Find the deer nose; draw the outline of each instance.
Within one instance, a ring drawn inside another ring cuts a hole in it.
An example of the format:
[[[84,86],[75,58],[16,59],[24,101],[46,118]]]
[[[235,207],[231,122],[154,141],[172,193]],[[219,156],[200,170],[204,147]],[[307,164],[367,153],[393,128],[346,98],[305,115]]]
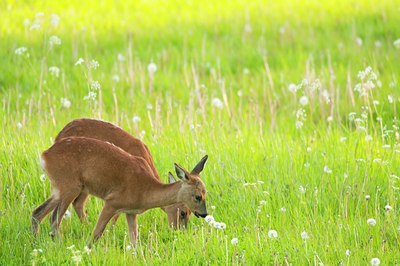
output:
[[[209,214],[206,213],[204,214],[197,214],[201,217],[204,218]]]

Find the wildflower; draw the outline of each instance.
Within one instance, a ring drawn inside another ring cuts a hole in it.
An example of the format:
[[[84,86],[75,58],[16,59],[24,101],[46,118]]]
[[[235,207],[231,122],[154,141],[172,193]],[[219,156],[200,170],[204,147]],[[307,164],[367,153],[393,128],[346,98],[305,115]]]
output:
[[[328,116],[327,118],[327,122],[332,122],[333,121],[333,117],[332,116]]]
[[[338,140],[341,142],[343,142],[347,140],[347,137],[342,137]]]
[[[304,186],[299,186],[299,190],[301,194],[305,194],[306,192],[306,188],[302,187]]]
[[[304,167],[308,168],[310,165],[310,163],[306,162],[305,164],[304,162]]]
[[[378,40],[376,42],[375,40],[375,44],[374,42],[376,48],[381,48],[382,46],[382,42]]]
[[[90,88],[93,90],[100,90],[101,88],[101,86],[99,82],[97,81],[92,81],[90,84]]]
[[[278,234],[276,230],[269,230],[268,233],[268,237],[271,238],[277,238],[278,236]]]
[[[212,222],[210,221],[215,221],[214,217],[210,215],[208,215],[205,217],[205,221],[208,223]]]
[[[288,89],[290,92],[295,93],[297,92],[298,88],[299,87],[295,84],[291,83],[290,85],[289,83]]]
[[[225,229],[226,228],[226,224],[221,222],[216,222],[213,224],[214,228],[221,230]]]
[[[41,182],[44,182],[45,180],[45,176],[46,178],[45,174],[43,174],[39,177]]]
[[[49,43],[50,47],[52,47],[56,45],[61,45],[61,40],[58,36],[52,35],[49,39]]]
[[[149,74],[154,74],[157,70],[157,65],[154,63],[150,63],[148,66],[148,70]]]
[[[20,47],[16,49],[15,52],[16,55],[22,55],[26,54],[27,50],[27,48],[25,47]]]
[[[325,173],[330,174],[332,173],[332,171],[328,166],[324,166],[324,169],[323,169]]]
[[[243,95],[242,89],[241,91],[240,89],[237,93],[238,97],[242,97]]]
[[[66,248],[70,250],[71,250],[75,248],[75,245],[74,244],[68,247]]]
[[[264,200],[262,200],[258,203],[261,205],[265,205],[266,203],[266,201]]]
[[[370,198],[371,198],[369,194],[368,193],[365,197],[366,200],[370,200]]]
[[[394,41],[393,44],[395,47],[399,49],[400,47],[400,39],[398,39]]]
[[[75,66],[78,65],[82,65],[80,64],[84,63],[84,59],[83,58],[79,58],[77,62],[76,61]]]
[[[393,103],[393,97],[390,95],[388,95],[388,99],[389,103]]]
[[[135,124],[138,124],[141,120],[142,119],[138,116],[136,115],[132,118],[132,122]]]
[[[50,68],[49,66],[49,71],[51,75],[57,77],[58,79],[60,71],[60,70],[59,68],[55,66],[51,66]]]
[[[71,216],[71,212],[68,210],[67,210],[64,215],[64,218],[69,218]]]
[[[218,109],[222,109],[223,107],[223,102],[218,98],[214,98],[212,101],[212,105]]]
[[[116,74],[112,76],[112,80],[118,83],[120,81],[120,77]]]
[[[231,240],[231,244],[233,245],[237,245],[238,243],[238,238],[234,238],[232,239]]]
[[[94,101],[96,99],[97,95],[95,92],[91,91],[90,91],[87,96],[84,97],[84,100],[92,100]]]
[[[61,103],[62,107],[67,109],[70,108],[71,104],[71,103],[68,99],[64,98],[61,98]]]
[[[50,18],[50,22],[51,26],[56,27],[57,27],[60,21],[60,17],[58,15],[54,14],[52,14]]]
[[[347,249],[345,252],[346,256],[350,256],[351,254],[350,250]]]
[[[302,231],[304,232],[301,232],[301,238],[304,240],[309,239],[309,236],[307,232],[306,231]]]
[[[40,29],[41,25],[40,21],[39,20],[35,20],[31,25],[29,29],[31,31]]]
[[[373,137],[370,135],[366,135],[365,137],[365,141],[368,141],[366,142],[373,140]]]
[[[216,208],[216,206],[212,205],[211,208],[213,210],[217,209]]]
[[[285,207],[281,207],[280,210],[280,211],[284,213],[285,211],[286,213],[286,208]]]
[[[91,253],[91,249],[87,246],[84,247],[84,251],[86,254],[90,254]]]
[[[303,96],[301,97],[300,97],[299,101],[300,105],[304,106],[308,104],[309,102],[308,97],[307,96]]]
[[[384,207],[387,212],[391,211],[393,208],[389,205],[387,205]]]
[[[82,260],[82,258],[80,254],[80,252],[75,252],[72,257],[72,259],[75,264],[79,264]]]
[[[122,62],[125,61],[125,57],[120,53],[118,53],[117,57],[118,61]]]
[[[355,41],[358,46],[362,46],[363,42],[363,40],[359,37],[357,37]]]
[[[376,220],[372,218],[370,218],[367,220],[367,224],[371,226],[375,226],[376,224]]]
[[[243,70],[243,74],[246,75],[250,74],[250,70],[248,68],[244,68]]]
[[[128,251],[132,249],[132,246],[131,245],[127,245],[126,247],[126,251]]]
[[[96,70],[100,65],[98,62],[99,61],[93,60],[92,59],[89,63],[89,68],[92,69]]]
[[[21,129],[23,127],[22,123],[18,122],[16,126],[17,126],[18,129]]]
[[[372,258],[370,263],[371,263],[372,266],[376,266],[380,265],[380,259],[378,258]]]

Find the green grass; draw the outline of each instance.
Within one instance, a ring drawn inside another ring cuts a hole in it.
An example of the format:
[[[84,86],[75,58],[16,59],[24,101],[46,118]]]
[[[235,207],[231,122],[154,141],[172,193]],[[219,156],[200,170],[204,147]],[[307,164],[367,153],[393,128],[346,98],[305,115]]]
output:
[[[230,264],[265,265],[339,265],[368,265],[372,258],[379,258],[382,265],[395,265],[400,263],[399,217],[400,159],[398,107],[399,98],[400,51],[393,43],[400,38],[399,5],[392,1],[206,1],[101,1],[72,1],[68,4],[57,1],[8,1],[0,3],[0,119],[1,125],[0,152],[0,265],[45,265],[74,264],[73,255],[80,257],[84,265],[175,264],[213,265]],[[156,208],[139,216],[139,247],[134,251],[126,248],[129,244],[125,219],[120,219],[114,228],[110,226],[88,255],[85,250],[103,203],[92,196],[88,204],[89,222],[82,225],[74,212],[62,222],[60,239],[51,240],[48,218],[43,221],[39,238],[35,240],[30,231],[31,212],[49,196],[50,185],[47,179],[43,182],[37,156],[51,145],[55,136],[67,122],[78,117],[94,117],[114,122],[144,141],[150,148],[160,175],[166,180],[174,162],[190,168],[206,153],[210,156],[202,175],[208,191],[207,203],[212,216],[228,225],[224,231],[212,228],[202,219],[191,218],[187,231],[172,231],[168,228],[166,215]],[[376,86],[362,98],[354,89],[359,82],[358,73],[370,66],[381,82],[372,81]],[[84,100],[93,80],[102,84],[95,100]],[[43,12],[40,30],[29,30],[38,12]],[[61,45],[50,47],[49,39],[53,34],[61,38]],[[61,17],[58,27],[50,26],[50,18],[53,13]],[[29,57],[16,55],[15,49],[26,46]],[[304,85],[294,94],[287,89],[291,83]],[[147,67],[152,61],[158,66],[154,75],[149,75]],[[60,68],[59,78],[50,74],[51,65]],[[310,101],[303,108],[299,103],[303,94]],[[62,107],[61,97],[72,102],[69,108]],[[88,67],[91,60],[99,61],[97,70]],[[278,238],[269,238],[268,230],[277,230]],[[216,97],[222,102],[221,110],[212,104]],[[296,118],[296,113],[302,107],[307,116]],[[376,226],[367,225],[368,218],[376,219]],[[136,115],[142,119],[136,125],[131,119]],[[79,58],[84,58],[85,64],[75,66]],[[232,238],[239,238],[236,247],[230,243]],[[296,121],[304,122],[302,128],[296,128]],[[301,239],[304,230],[310,238]],[[394,208],[385,212],[385,204]],[[31,23],[24,27],[25,18]]]

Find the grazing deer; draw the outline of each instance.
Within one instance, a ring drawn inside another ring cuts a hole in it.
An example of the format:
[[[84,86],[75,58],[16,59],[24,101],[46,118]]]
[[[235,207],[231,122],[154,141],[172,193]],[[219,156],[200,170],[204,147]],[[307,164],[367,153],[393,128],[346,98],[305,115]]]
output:
[[[109,142],[121,148],[125,151],[135,156],[143,157],[149,165],[154,176],[159,180],[161,180],[156,169],[150,152],[147,146],[140,140],[134,137],[119,127],[110,123],[104,121],[92,119],[76,119],[67,124],[56,137],[55,142],[57,142],[63,138],[76,136],[92,138]],[[175,229],[181,227],[186,227],[191,214],[190,209],[180,203],[167,206],[162,208],[167,214],[169,225]],[[81,221],[85,221],[86,215],[84,208],[86,201],[88,197],[88,193],[82,191],[80,195],[73,201],[73,206]],[[177,182],[170,172],[169,175],[169,182],[172,183]],[[116,215],[113,220],[116,221],[119,215]]]
[[[69,137],[60,140],[41,154],[41,165],[49,177],[52,189],[52,194],[45,202],[32,212],[32,230],[35,236],[38,232],[40,223],[47,214],[55,209],[52,227],[52,235],[57,236],[62,218],[70,204],[83,192],[94,195],[104,200],[104,205],[93,233],[92,243],[100,238],[110,219],[117,213],[125,213],[132,243],[136,245],[138,236],[137,227],[137,215],[151,208],[163,207],[178,203],[183,203],[198,217],[207,217],[207,212],[205,200],[206,194],[206,188],[199,175],[203,168],[208,156],[203,157],[190,173],[179,165],[175,164],[176,174],[182,181],[165,184],[154,178],[150,165],[141,157],[133,156],[113,144],[95,139],[82,137]]]

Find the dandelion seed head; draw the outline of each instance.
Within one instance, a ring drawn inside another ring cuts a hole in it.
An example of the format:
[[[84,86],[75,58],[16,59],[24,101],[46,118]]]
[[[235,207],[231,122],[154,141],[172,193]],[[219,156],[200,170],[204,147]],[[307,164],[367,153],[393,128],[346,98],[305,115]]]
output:
[[[332,173],[332,171],[328,166],[324,166],[324,169],[323,169],[325,173],[330,174]]]
[[[96,70],[100,65],[98,61],[94,60],[91,60],[89,63],[89,68],[92,69]]]
[[[23,126],[21,122],[18,122],[16,125],[18,129],[22,129]]]
[[[387,205],[384,207],[387,212],[391,211],[393,208],[389,205]]]
[[[122,62],[125,61],[125,57],[120,53],[118,53],[117,57],[118,61]]]
[[[154,74],[157,70],[157,65],[155,63],[151,63],[149,64],[147,69],[148,69],[149,74]]]
[[[345,254],[346,256],[350,256],[351,255],[351,251],[347,249],[345,252]]]
[[[400,49],[400,38],[398,39],[396,39],[393,43],[394,46],[398,49]]]
[[[276,230],[269,230],[267,234],[269,238],[277,238],[278,236],[278,234]]]
[[[376,266],[380,265],[380,259],[378,258],[372,258],[370,262],[372,266]]]
[[[374,218],[370,218],[367,220],[367,224],[371,226],[375,226],[376,224],[376,220]]]
[[[59,25],[60,21],[60,17],[58,15],[54,14],[53,13],[50,17],[50,25],[54,27],[57,27]]]
[[[79,58],[75,64],[75,66],[80,65],[83,63],[84,63],[84,59],[83,58]]]
[[[291,83],[290,85],[289,83],[288,89],[290,92],[295,93],[296,93],[298,89],[299,89],[297,85],[293,83]]]
[[[71,104],[71,102],[66,98],[62,98],[60,99],[62,107],[67,109],[70,108]]]
[[[135,124],[138,124],[141,120],[142,119],[138,116],[136,115],[132,118],[132,122]]]
[[[304,240],[309,239],[309,236],[307,232],[306,231],[302,231],[304,232],[300,232],[302,233],[300,234],[302,239]]]
[[[305,106],[309,103],[309,101],[308,97],[303,95],[303,96],[300,97],[299,101],[300,105]]]
[[[58,78],[60,73],[60,69],[56,66],[51,66],[50,68],[49,66],[49,71],[51,75]]]
[[[26,54],[27,52],[27,48],[25,47],[20,47],[15,50],[15,54],[20,56]]]
[[[238,243],[238,238],[232,238],[231,241],[232,246],[233,245],[237,245]]]
[[[51,37],[50,35],[49,42],[50,47],[53,47],[57,45],[61,45],[61,40],[58,36],[52,35]]]
[[[212,102],[212,106],[218,109],[222,109],[223,107],[223,102],[218,98],[213,98]]]

